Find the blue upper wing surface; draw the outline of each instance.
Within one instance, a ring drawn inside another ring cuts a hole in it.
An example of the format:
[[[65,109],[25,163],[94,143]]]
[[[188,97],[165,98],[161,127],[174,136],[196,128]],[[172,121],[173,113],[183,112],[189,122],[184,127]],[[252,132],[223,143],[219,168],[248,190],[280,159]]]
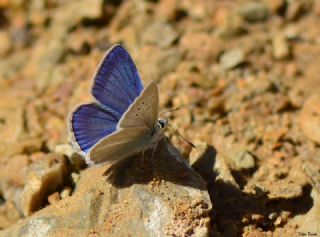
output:
[[[92,103],[90,104],[85,104],[78,107],[73,113],[71,119],[71,131],[73,134],[76,141],[79,145],[82,151],[87,152],[95,144],[101,139],[115,131],[118,122],[120,118],[114,111],[107,109],[109,108],[103,107],[97,103]]]
[[[121,117],[135,99],[140,94],[143,89],[143,85],[136,67],[131,57],[127,51],[120,45],[115,45],[108,51],[101,63],[96,73],[92,89],[92,94],[96,99],[97,101],[106,106],[115,113]]]

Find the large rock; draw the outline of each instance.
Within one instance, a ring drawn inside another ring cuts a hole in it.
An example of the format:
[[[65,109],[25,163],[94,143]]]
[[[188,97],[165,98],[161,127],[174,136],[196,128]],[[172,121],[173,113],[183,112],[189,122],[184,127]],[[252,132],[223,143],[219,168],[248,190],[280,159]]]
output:
[[[3,198],[3,205],[0,201],[0,228],[6,228],[16,222],[21,218],[27,216],[40,209],[47,204],[49,195],[61,190],[67,183],[67,166],[65,158],[61,155],[50,153],[45,153],[39,152],[32,155],[16,155],[7,160],[0,160],[0,200]]]
[[[201,178],[183,159],[171,145],[163,142],[158,147],[156,152],[146,151],[143,155],[130,158],[116,166],[104,165],[89,168],[80,173],[80,177],[73,195],[65,198],[35,213],[30,217],[1,232],[0,237],[21,236],[71,236],[165,236],[208,236],[209,228],[211,204],[205,184]]]
[[[302,131],[309,139],[317,144],[320,144],[320,96],[316,95],[312,95],[305,101],[304,105],[300,114],[300,119],[299,121]]]

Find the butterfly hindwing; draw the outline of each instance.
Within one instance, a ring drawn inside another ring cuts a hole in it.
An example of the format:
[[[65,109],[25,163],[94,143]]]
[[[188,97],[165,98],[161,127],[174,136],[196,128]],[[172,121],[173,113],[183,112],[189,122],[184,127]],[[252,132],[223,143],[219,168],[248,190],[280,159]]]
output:
[[[85,104],[77,107],[71,115],[70,123],[69,127],[74,139],[80,147],[82,151],[86,152],[103,137],[107,136],[115,131],[117,124],[120,118],[110,110],[110,112],[108,109],[97,103],[92,103],[90,104]]]
[[[92,94],[96,99],[96,100],[114,110],[118,115],[122,116],[123,114],[141,92],[143,89],[143,85],[136,67],[131,57],[127,51],[120,45],[115,45],[108,51],[99,66],[97,70],[92,88]]]
[[[158,110],[159,98],[157,85],[155,83],[151,82],[143,91],[142,93],[127,110],[119,122],[118,128],[126,128],[143,126],[147,126],[151,130],[157,129],[156,128],[158,120]]]
[[[112,163],[114,161],[118,161],[129,156],[134,154],[137,152],[141,151],[141,149],[145,148],[146,143],[150,138],[150,129],[146,127],[137,127],[131,128],[121,129],[112,134],[98,142],[90,151],[87,159],[91,163],[97,164],[101,163],[106,162]]]

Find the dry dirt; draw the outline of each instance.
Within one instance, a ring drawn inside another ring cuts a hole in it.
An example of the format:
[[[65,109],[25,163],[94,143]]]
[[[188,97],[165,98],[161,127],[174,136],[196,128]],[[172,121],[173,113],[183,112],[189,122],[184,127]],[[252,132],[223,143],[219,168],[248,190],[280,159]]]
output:
[[[157,81],[160,91],[160,109],[164,111],[179,107],[181,109],[167,114],[169,120],[181,134],[197,146],[198,151],[192,151],[190,146],[172,135],[168,134],[187,160],[201,158],[200,153],[211,149],[212,156],[223,161],[218,168],[203,172],[210,164],[200,160],[195,161],[195,168],[206,180],[213,207],[211,215],[211,235],[219,236],[320,236],[320,5],[320,1],[304,0],[238,1],[176,0],[148,1],[138,0],[128,1],[106,0],[79,1],[39,0],[26,1],[18,0],[0,0],[0,225],[0,229],[5,229],[34,212],[71,194],[79,170],[83,169],[83,165],[77,157],[69,156],[65,162],[57,152],[67,154],[68,143],[67,122],[68,114],[76,104],[89,101],[93,73],[104,53],[113,43],[122,43],[128,50],[136,63],[144,83]],[[27,190],[34,190],[30,179],[40,182],[36,195]],[[41,187],[49,182],[54,185],[50,189]]]

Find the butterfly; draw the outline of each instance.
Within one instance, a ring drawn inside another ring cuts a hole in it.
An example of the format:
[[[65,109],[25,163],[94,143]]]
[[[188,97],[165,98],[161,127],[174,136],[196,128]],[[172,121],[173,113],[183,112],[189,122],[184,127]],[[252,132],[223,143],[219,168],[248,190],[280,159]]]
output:
[[[136,67],[131,57],[124,47],[120,45],[113,45],[107,52],[101,62],[94,77],[91,93],[95,100],[94,102],[78,106],[71,114],[69,121],[69,129],[72,136],[73,147],[86,159],[86,163],[90,165],[108,162],[113,163],[133,155],[145,149],[155,146],[164,135],[164,131],[168,124],[166,119],[158,119],[159,95],[157,86],[153,81],[144,88],[143,84]]]

